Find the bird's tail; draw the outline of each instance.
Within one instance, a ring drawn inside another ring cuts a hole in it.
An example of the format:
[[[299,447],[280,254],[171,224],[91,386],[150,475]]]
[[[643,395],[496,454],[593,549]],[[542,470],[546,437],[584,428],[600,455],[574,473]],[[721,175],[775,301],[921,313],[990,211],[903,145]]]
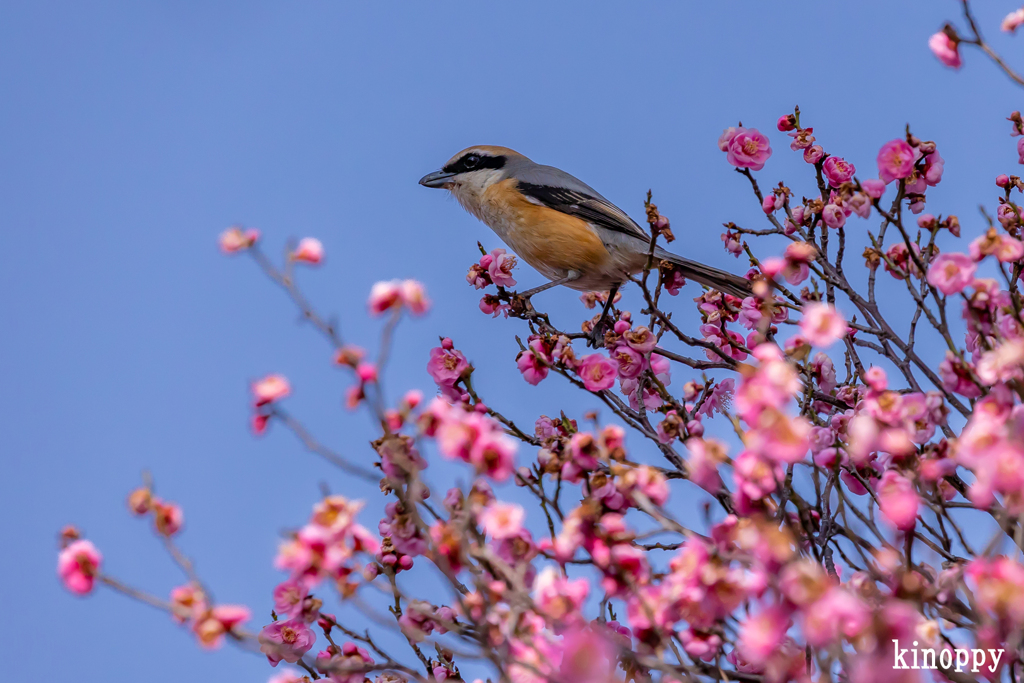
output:
[[[677,255],[658,247],[654,255],[659,259],[671,262],[677,266],[684,277],[709,287],[734,296],[745,298],[752,295],[751,282],[745,278],[700,263]]]

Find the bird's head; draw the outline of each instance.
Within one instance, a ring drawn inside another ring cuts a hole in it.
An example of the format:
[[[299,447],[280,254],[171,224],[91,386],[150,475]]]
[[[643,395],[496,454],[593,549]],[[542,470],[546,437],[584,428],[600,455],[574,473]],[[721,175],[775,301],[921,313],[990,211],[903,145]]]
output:
[[[509,148],[485,145],[467,148],[454,156],[439,170],[428,174],[419,180],[419,184],[426,187],[447,189],[457,193],[461,190],[475,194],[481,192],[491,185],[507,178],[507,163],[514,159],[524,159],[522,155]]]

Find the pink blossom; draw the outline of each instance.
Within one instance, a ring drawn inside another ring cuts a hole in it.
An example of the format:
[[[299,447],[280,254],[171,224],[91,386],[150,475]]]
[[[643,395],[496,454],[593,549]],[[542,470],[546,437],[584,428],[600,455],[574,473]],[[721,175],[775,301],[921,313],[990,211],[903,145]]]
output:
[[[495,539],[500,540],[515,537],[522,531],[525,512],[522,506],[515,504],[496,501],[483,509],[479,516],[480,523],[486,533]]]
[[[786,115],[780,116],[777,122],[777,129],[781,132],[788,132],[794,130],[796,125],[795,116],[791,113]]]
[[[790,144],[790,148],[795,151],[802,149],[806,149],[812,145],[815,140],[813,134],[813,128],[808,128],[804,129],[799,129],[789,132],[788,135],[794,139]]]
[[[280,672],[272,676],[266,683],[301,683],[309,679],[294,670]]]
[[[856,169],[854,165],[840,157],[830,156],[824,163],[822,169],[825,176],[829,183],[833,187],[838,187],[845,182],[849,182],[854,176]]]
[[[957,393],[968,398],[975,398],[981,395],[981,391],[972,380],[970,370],[951,351],[947,351],[945,359],[939,365],[938,370],[944,389]]]
[[[644,356],[638,351],[626,344],[618,344],[611,353],[611,357],[617,364],[619,377],[625,379],[634,379],[640,375],[645,365]]]
[[[585,386],[588,391],[601,391],[609,388],[614,384],[618,369],[615,362],[600,354],[592,354],[583,358],[580,362],[577,371]]]
[[[430,375],[439,386],[451,387],[470,367],[469,363],[461,352],[451,348],[447,349],[442,346],[432,348],[427,366],[427,370]]]
[[[1024,24],[1024,8],[1019,8],[1009,13],[1001,22],[1001,31],[1014,33],[1018,27]]]
[[[957,42],[952,39],[943,31],[934,34],[929,38],[928,45],[931,50],[940,61],[947,66],[954,68],[958,68],[963,64],[958,49]]]
[[[270,375],[252,384],[251,388],[255,398],[255,405],[260,406],[268,404],[282,399],[290,394],[290,385],[287,379],[281,375]]]
[[[657,344],[657,336],[645,326],[640,326],[634,330],[623,332],[623,340],[633,349],[645,355],[651,352]]]
[[[941,180],[944,168],[944,160],[936,150],[925,157],[925,165],[923,175],[923,179],[927,186],[936,186]]]
[[[728,151],[729,144],[734,137],[740,132],[744,130],[742,127],[729,127],[724,130],[718,141],[718,147],[723,153]]]
[[[882,146],[877,158],[880,179],[887,184],[896,179],[901,179],[909,177],[913,171],[916,158],[913,148],[903,139],[895,139]]]
[[[75,540],[60,552],[58,559],[58,573],[66,588],[76,594],[85,595],[92,591],[102,560],[102,555],[89,540]]]
[[[755,171],[762,169],[772,152],[768,139],[756,129],[744,129],[740,128],[728,141],[727,154],[727,161],[734,166],[748,168]]]
[[[722,640],[719,635],[712,633],[696,631],[691,628],[680,632],[679,637],[684,649],[690,656],[708,661],[712,661],[721,648]]]
[[[273,591],[274,609],[278,614],[289,618],[299,616],[302,611],[304,602],[308,594],[308,589],[304,583],[293,578],[278,584]]]
[[[800,328],[804,337],[813,345],[821,347],[828,347],[837,340],[843,338],[847,333],[847,325],[843,317],[836,309],[829,305],[820,303],[810,303],[804,306],[803,316],[800,322]]]
[[[496,317],[502,314],[507,318],[510,310],[510,305],[501,301],[498,297],[491,295],[484,295],[479,302],[479,309],[484,313]]]
[[[403,303],[413,315],[423,315],[429,309],[430,303],[426,296],[426,292],[423,284],[415,280],[407,279],[400,283],[401,298]]]
[[[715,439],[690,438],[685,443],[689,456],[687,460],[688,478],[707,492],[715,494],[724,486],[718,470],[719,465],[724,464],[727,459],[727,450],[724,444]]]
[[[872,366],[865,371],[863,379],[866,385],[870,387],[873,391],[882,392],[886,390],[888,382],[887,374],[883,368],[879,366]]]
[[[698,416],[712,417],[716,412],[720,413],[724,413],[730,406],[735,388],[735,380],[732,378],[728,378],[716,384],[711,393],[705,400],[697,412]]]
[[[785,637],[790,624],[789,614],[780,606],[772,606],[758,614],[749,618],[741,625],[737,647],[746,660],[754,664],[764,664],[779,647]]]
[[[237,626],[251,619],[251,612],[247,607],[239,605],[217,605],[201,619],[197,619],[193,625],[193,630],[201,646],[208,649],[218,648],[223,642],[225,634],[230,632]]]
[[[724,243],[724,246],[727,251],[735,257],[738,257],[743,251],[742,243],[740,242],[738,234],[733,232],[725,232],[727,233],[722,233],[720,237]],[[674,270],[673,273],[676,273],[680,271]],[[685,284],[685,279],[682,283]]]
[[[929,267],[927,279],[930,284],[938,289],[944,294],[949,295],[959,293],[972,283],[976,270],[976,266],[973,260],[966,255],[958,253],[943,253],[934,259]]]
[[[869,179],[862,182],[861,185],[865,193],[870,197],[874,199],[878,199],[882,197],[886,189],[886,183],[881,180]]]
[[[295,663],[312,647],[316,640],[316,635],[301,619],[288,619],[274,622],[264,627],[257,636],[261,652],[265,654],[273,667],[283,660],[290,663]]]
[[[806,163],[813,164],[818,163],[824,155],[824,149],[819,145],[812,145],[804,150],[803,157]]]
[[[991,386],[999,382],[1005,382],[1024,379],[1024,340],[1011,340],[998,345],[994,348],[983,353],[977,364],[977,375],[984,384]]]
[[[1000,262],[1005,263],[1019,260],[1024,254],[1024,243],[1008,235],[998,233],[995,228],[990,228],[986,233],[973,240],[969,248],[970,255],[976,261],[982,260],[985,256],[994,255]]]
[[[322,243],[316,238],[307,237],[300,240],[295,251],[289,257],[294,261],[303,262],[315,265],[320,264],[324,255],[324,249]]]
[[[810,644],[816,647],[823,647],[838,641],[842,637],[852,641],[871,625],[871,610],[863,600],[844,587],[834,586],[822,597],[804,610],[804,620],[803,629]]]
[[[517,284],[516,280],[511,276],[511,272],[517,264],[517,258],[513,255],[508,255],[504,249],[500,248],[491,251],[489,255],[491,257],[486,265],[487,271],[493,283],[498,286],[505,287],[512,287]]]
[[[509,437],[503,433],[492,431],[481,435],[476,441],[469,454],[468,462],[475,466],[478,473],[486,475],[499,482],[507,480],[515,470],[515,463],[516,443]]]
[[[381,281],[376,283],[372,286],[368,301],[370,312],[374,315],[379,315],[388,310],[401,306],[402,301],[401,282],[397,280],[390,281]]]
[[[233,254],[249,248],[255,244],[259,237],[259,231],[254,229],[243,230],[237,227],[232,227],[221,234],[219,240],[219,244],[222,251],[227,254]]]
[[[823,210],[823,216],[825,224],[829,227],[835,229],[843,227],[846,221],[846,216],[842,209],[835,204],[830,203],[825,206]]]
[[[534,386],[547,377],[549,373],[548,365],[542,359],[542,355],[532,348],[530,348],[520,354],[517,360],[517,366],[519,370],[526,382]]]
[[[183,527],[183,512],[180,506],[176,504],[163,501],[157,498],[153,498],[152,505],[154,520],[154,524],[158,533],[168,537],[176,534]]]
[[[915,526],[919,503],[919,499],[911,481],[894,470],[890,469],[886,471],[878,485],[878,497],[882,514],[900,530],[907,531]]]
[[[589,582],[585,577],[573,580],[561,576],[555,568],[549,566],[539,573],[533,583],[533,589],[538,608],[547,616],[556,621],[576,621],[582,616],[581,611],[584,602],[589,592]]]

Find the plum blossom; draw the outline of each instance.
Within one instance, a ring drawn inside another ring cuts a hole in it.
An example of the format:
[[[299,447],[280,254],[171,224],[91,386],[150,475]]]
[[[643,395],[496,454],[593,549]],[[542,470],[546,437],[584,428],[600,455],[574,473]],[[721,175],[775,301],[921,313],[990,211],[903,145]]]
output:
[[[908,178],[912,174],[916,158],[914,149],[903,139],[895,139],[883,145],[879,152],[877,159],[880,179],[886,184],[898,179]]]
[[[832,187],[838,187],[844,183],[850,181],[854,176],[856,169],[854,165],[840,157],[831,156],[823,163],[822,170],[827,180]]]
[[[944,253],[936,257],[929,266],[927,279],[930,284],[938,289],[944,294],[948,295],[960,293],[973,282],[976,269],[975,262],[967,255],[956,253]]]
[[[479,517],[482,528],[493,538],[500,540],[511,538],[518,535],[522,531],[525,512],[522,506],[512,503],[494,502],[483,509]]]
[[[832,306],[820,303],[810,303],[805,306],[800,323],[800,328],[803,335],[813,346],[827,347],[847,335],[847,323],[839,312]]]
[[[552,360],[545,350],[543,342],[540,338],[533,338],[529,343],[529,348],[521,353],[517,359],[517,366],[525,381],[534,386],[547,377],[549,373],[549,366]]]
[[[307,263],[313,265],[317,265],[322,262],[324,254],[324,249],[322,243],[316,238],[307,237],[300,240],[295,251],[290,254],[290,258],[294,261]]]
[[[886,471],[878,485],[878,494],[881,512],[884,516],[898,528],[905,531],[912,529],[916,523],[916,519],[919,503],[919,499],[911,481],[893,469]]]
[[[723,151],[727,151],[727,160],[731,165],[756,171],[761,170],[772,153],[769,140],[765,136],[755,129],[736,128],[727,139],[727,145]],[[729,133],[728,129],[722,137],[725,138]],[[722,148],[722,138],[718,145]]]
[[[764,664],[781,644],[789,627],[791,621],[787,611],[780,606],[773,606],[749,618],[741,624],[739,639],[737,647],[747,661],[757,664]]]
[[[830,203],[825,206],[823,210],[823,218],[826,225],[831,228],[836,229],[843,227],[846,221],[846,215],[842,209],[835,204]]]
[[[1005,382],[1024,379],[1024,340],[1017,339],[1005,342],[982,354],[977,364],[977,376],[985,384],[990,386],[998,382]]]
[[[227,254],[234,254],[247,249],[255,245],[259,238],[260,234],[258,230],[253,229],[243,230],[238,227],[232,227],[222,233],[219,239],[219,245],[222,251]]]
[[[794,130],[796,126],[796,117],[792,114],[785,114],[787,115],[780,116],[777,122],[777,129],[781,132],[788,132]]]
[[[878,199],[882,197],[885,192],[887,183],[882,180],[869,179],[862,182],[861,185],[865,193],[870,197],[874,199]]]
[[[1005,16],[1001,23],[1001,30],[1005,32],[1014,33],[1018,27],[1024,24],[1024,8],[1018,8]]]
[[[290,394],[290,385],[287,379],[281,375],[270,375],[252,384],[251,388],[255,399],[255,404],[257,407],[272,403],[286,397]]]
[[[264,627],[258,635],[257,639],[260,645],[260,651],[266,655],[271,665],[276,667],[281,660],[294,664],[307,652],[311,649],[316,640],[316,636],[306,623],[298,619],[289,619],[274,622]]]
[[[934,34],[929,38],[928,45],[935,56],[945,65],[954,68],[959,68],[962,64],[962,60],[958,50],[958,46],[957,42],[944,32],[941,31]]]
[[[81,595],[86,595],[92,591],[102,560],[102,555],[89,540],[79,540],[74,541],[61,551],[58,557],[58,573],[65,587],[72,592]]]
[[[414,280],[393,280],[377,282],[372,286],[368,301],[368,306],[372,315],[380,315],[389,310],[396,311],[406,306],[412,314],[421,315],[428,310],[430,302],[426,297],[425,290],[422,284]]]
[[[577,371],[585,386],[588,391],[601,391],[613,387],[618,371],[617,364],[612,360],[600,354],[592,354],[583,358],[578,365]]]
[[[501,248],[497,248],[481,258],[480,262],[480,266],[486,269],[491,281],[496,285],[502,287],[514,287],[517,283],[515,279],[511,276],[511,272],[517,264],[517,258],[513,255],[507,254],[505,249]]]
[[[457,400],[461,395],[454,387],[455,383],[466,373],[471,369],[469,362],[461,352],[454,349],[454,345],[450,338],[444,338],[440,347],[432,347],[427,365],[427,371],[444,394]]]
[[[554,567],[548,566],[536,576],[533,585],[533,589],[537,606],[544,615],[557,622],[571,622],[580,620],[583,604],[589,592],[589,582],[585,577],[573,580],[561,576]]]
[[[994,227],[988,230],[985,234],[972,241],[969,249],[971,257],[976,261],[980,261],[986,256],[992,255],[1002,263],[1017,261],[1024,257],[1024,243],[1008,235],[998,233]]]

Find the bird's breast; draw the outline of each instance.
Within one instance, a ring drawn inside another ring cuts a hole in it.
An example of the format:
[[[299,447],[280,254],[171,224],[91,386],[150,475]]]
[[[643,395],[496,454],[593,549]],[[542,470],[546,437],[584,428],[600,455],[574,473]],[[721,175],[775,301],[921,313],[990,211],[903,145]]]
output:
[[[563,278],[571,269],[583,273],[603,271],[610,265],[612,259],[599,235],[586,221],[532,202],[516,189],[516,180],[506,179],[490,186],[473,197],[457,197],[464,207],[490,227],[519,257],[551,279]]]

